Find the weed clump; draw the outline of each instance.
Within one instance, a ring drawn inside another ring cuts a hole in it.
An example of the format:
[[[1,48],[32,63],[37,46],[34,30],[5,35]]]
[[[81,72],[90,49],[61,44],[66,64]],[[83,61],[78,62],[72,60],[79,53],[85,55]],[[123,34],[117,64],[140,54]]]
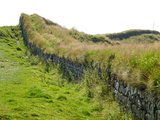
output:
[[[35,86],[34,86],[30,88],[27,93],[27,97],[30,98],[43,98],[50,99],[51,97],[47,92],[39,87]]]

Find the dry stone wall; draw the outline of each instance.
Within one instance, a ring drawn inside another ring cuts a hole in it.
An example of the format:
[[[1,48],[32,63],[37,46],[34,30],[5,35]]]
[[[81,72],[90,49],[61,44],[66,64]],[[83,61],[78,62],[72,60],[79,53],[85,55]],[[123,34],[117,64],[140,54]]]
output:
[[[128,84],[122,80],[117,77],[116,74],[112,73],[111,64],[109,63],[107,68],[106,69],[106,73],[108,77],[108,83],[106,83],[106,88],[107,86],[112,93],[113,91],[113,94],[116,100],[124,106],[125,106],[126,110],[132,112],[135,120],[160,120],[160,96],[154,93],[155,92],[150,92],[145,89],[142,89],[131,86],[133,85]],[[44,57],[44,59],[52,61],[55,64],[59,64],[63,71],[64,75],[68,76],[69,78],[69,75],[74,77],[75,80],[79,81],[83,77],[85,70],[87,70],[89,65],[90,66],[93,68],[96,68],[99,75],[101,78],[102,70],[98,64],[91,63],[87,63],[81,64],[77,62],[74,62],[66,58],[57,56],[58,55],[44,53],[42,49],[39,48],[35,45],[30,42],[27,32],[25,29],[24,24],[23,17],[20,17],[20,26],[22,33],[23,38],[26,45],[31,51],[34,54]],[[111,56],[108,61],[110,63],[113,58],[114,60],[114,56]]]
[[[147,91],[142,89],[139,89],[130,85],[130,84],[125,83],[123,80],[118,79],[115,74],[114,74],[112,78],[113,84],[113,93],[114,95],[116,100],[117,100],[125,106],[127,110],[129,110],[133,113],[135,120],[160,120],[160,97],[156,93]]]

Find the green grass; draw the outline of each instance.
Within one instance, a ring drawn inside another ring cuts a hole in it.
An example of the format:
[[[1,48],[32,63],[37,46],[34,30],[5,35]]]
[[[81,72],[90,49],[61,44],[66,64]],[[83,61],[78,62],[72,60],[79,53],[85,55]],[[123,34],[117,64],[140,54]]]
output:
[[[132,120],[129,116],[120,111],[119,105],[110,97],[106,97],[106,99],[102,99],[95,97],[99,95],[96,91],[93,98],[88,97],[85,87],[83,87],[85,82],[82,82],[82,85],[78,84],[68,83],[66,79],[63,78],[60,70],[58,66],[50,66],[50,69],[46,69],[47,65],[37,56],[33,56],[28,52],[26,47],[25,47],[18,27],[4,27],[0,28],[0,32],[7,34],[0,36],[0,119],[5,120],[118,120],[116,119],[125,120]],[[15,28],[12,32],[11,28]],[[88,88],[92,90],[94,88]]]
[[[160,36],[159,32],[155,31],[147,30],[133,30],[125,31],[120,33],[101,35],[88,35],[82,32],[80,32],[74,29],[69,30],[49,21],[45,20],[41,17],[35,14],[30,16],[25,14],[22,14],[25,29],[30,38],[30,42],[43,49],[45,53],[55,54],[66,58],[79,63],[93,63],[95,64],[100,63],[102,67],[107,67],[108,61],[110,57],[114,55],[115,59],[110,63],[112,66],[112,72],[116,74],[120,78],[129,83],[138,86],[138,84],[144,83],[148,90],[153,90],[160,91],[160,82],[159,78],[160,70],[159,65],[160,57],[156,57],[160,55]],[[114,41],[118,39],[118,42]]]

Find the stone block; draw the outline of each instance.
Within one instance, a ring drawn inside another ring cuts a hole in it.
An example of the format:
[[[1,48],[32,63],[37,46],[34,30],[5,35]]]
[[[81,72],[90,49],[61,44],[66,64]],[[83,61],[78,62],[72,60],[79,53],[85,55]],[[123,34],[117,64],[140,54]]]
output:
[[[155,120],[160,120],[160,110],[157,110],[155,113]]]
[[[119,82],[117,81],[115,81],[115,89],[118,90],[119,90]]]
[[[145,120],[154,120],[151,115],[147,113],[145,116]]]

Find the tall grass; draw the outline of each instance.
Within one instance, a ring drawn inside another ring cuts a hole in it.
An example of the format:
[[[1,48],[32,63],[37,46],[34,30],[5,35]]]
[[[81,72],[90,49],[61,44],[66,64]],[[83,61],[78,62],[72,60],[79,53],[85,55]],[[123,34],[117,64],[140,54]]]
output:
[[[92,101],[93,105],[93,114],[95,111],[99,111],[101,116],[100,119],[115,120],[119,119],[122,120],[129,120],[133,119],[131,115],[131,114],[127,113],[129,114],[124,113],[121,108],[123,106],[120,106],[115,102],[113,97],[112,97],[111,93],[107,92],[107,81],[108,77],[104,74],[100,77],[96,69],[88,69],[85,73],[84,79],[82,80],[80,88],[82,92],[84,92],[85,95],[88,96],[89,100]],[[101,72],[104,73],[104,72],[105,71]],[[103,78],[103,79],[101,78],[102,76]]]
[[[59,66],[55,66],[48,61],[47,64],[42,58],[33,55],[29,52],[24,44],[21,34],[20,30],[16,27],[2,27],[4,28],[0,28],[0,32],[3,34],[0,38],[1,43],[0,46],[0,119],[5,120],[85,120],[108,120],[120,118],[125,119],[129,119],[127,115],[123,114],[119,109],[120,109],[116,102],[108,101],[98,101],[88,97],[83,89],[79,87],[79,84],[68,83],[66,79],[63,78]],[[104,109],[112,107],[112,110]],[[21,50],[16,50],[17,47],[21,48]],[[125,116],[122,118],[121,115]],[[12,28],[14,28],[13,32]]]
[[[26,15],[22,15],[24,20],[25,28],[29,35],[30,41],[38,46],[44,50],[44,52],[57,54],[58,56],[62,56],[76,61],[77,62],[82,63],[86,61],[97,63],[101,63],[104,67],[107,63],[110,55],[115,54],[115,58],[112,64],[112,71],[116,73],[120,77],[121,77],[128,82],[138,84],[142,82],[145,83],[148,88],[154,88],[159,89],[160,85],[159,78],[159,65],[160,57],[159,59],[160,51],[159,53],[160,46],[159,39],[160,41],[159,33],[155,31],[154,32],[150,31],[129,31],[129,38],[125,38],[125,40],[118,43],[106,44],[102,42],[95,43],[88,39],[91,39],[96,36],[89,36],[84,33],[81,33],[75,30],[69,30],[64,28],[57,24],[47,24],[45,19],[37,15],[32,15],[30,16]],[[105,38],[100,35],[99,38],[103,41]],[[128,36],[127,32],[124,33],[127,37]],[[150,42],[144,42],[148,40]]]

